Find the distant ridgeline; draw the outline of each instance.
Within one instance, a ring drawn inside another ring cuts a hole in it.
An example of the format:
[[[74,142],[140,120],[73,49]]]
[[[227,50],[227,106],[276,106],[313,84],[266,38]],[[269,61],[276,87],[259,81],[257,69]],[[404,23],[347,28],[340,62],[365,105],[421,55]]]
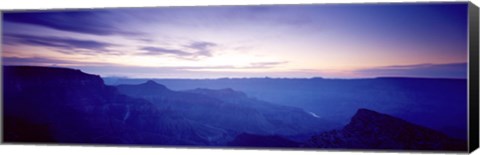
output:
[[[333,79],[311,78],[224,78],[222,79],[154,79],[155,82],[160,83],[173,90],[187,90],[199,88],[218,89],[230,88],[239,91],[243,92],[250,97],[260,99],[267,102],[288,106],[302,108],[328,121],[340,123],[346,125],[358,109],[362,108],[366,108],[395,116],[413,123],[434,129],[460,139],[467,139],[467,79],[443,79],[421,78],[382,78],[360,79]],[[138,84],[146,82],[148,79],[104,78],[106,85],[132,84]]]
[[[116,86],[107,86],[99,76],[87,74],[77,70],[62,68],[16,66],[3,66],[4,75],[4,129],[4,142],[43,143],[107,144],[124,145],[147,145],[233,147],[275,147],[320,148],[371,149],[453,150],[466,150],[466,141],[443,133],[435,128],[426,127],[419,123],[413,124],[403,119],[365,109],[357,108],[346,126],[334,119],[328,119],[324,113],[305,111],[301,103],[296,107],[271,102],[272,98],[265,102],[259,93],[251,97],[249,93],[239,92],[237,87],[225,87],[213,89],[209,87],[197,87],[174,91],[154,81],[147,81],[137,84],[124,84]],[[421,86],[427,86],[432,82],[426,79],[420,82],[415,79],[375,79],[388,83],[397,83],[400,90],[417,87],[422,91],[426,91]],[[371,109],[382,109],[381,104],[389,108],[394,104],[400,104],[408,100],[411,94],[402,91],[397,94],[399,101],[391,103],[384,102],[376,104],[373,99],[368,102],[380,107]],[[373,94],[375,98],[387,99],[374,90],[357,91],[357,89],[343,92],[352,96],[358,95]],[[315,91],[303,94],[309,96],[326,96],[343,88],[325,92]],[[450,89],[458,89],[463,81],[459,80],[446,80]],[[273,84],[264,92],[271,93],[273,88],[280,89],[283,85],[274,85],[276,81],[261,81],[266,82],[263,86]],[[454,102],[461,107],[464,102],[450,98],[447,94],[436,98]],[[355,84],[351,87],[361,87],[372,82],[367,80],[360,84],[350,81],[343,81],[346,85]],[[288,92],[298,95],[297,88],[291,88],[276,96],[281,96]],[[449,104],[445,104],[439,109],[432,109],[428,114],[444,110],[441,108],[451,108]],[[291,86],[302,85],[302,81],[285,81]],[[388,86],[369,86],[387,89],[385,96],[391,95]],[[445,81],[433,79],[433,83],[445,86]],[[405,80],[412,80],[417,83],[403,85]],[[218,87],[223,86],[222,81],[209,81],[207,83],[218,82]],[[307,87],[330,87],[319,84]],[[434,93],[442,92],[444,88],[439,87]],[[340,102],[336,106],[345,106],[349,104]],[[418,96],[418,100],[424,101],[425,96]],[[433,103],[418,105],[422,108]],[[420,115],[416,117],[431,117],[435,116]],[[403,117],[402,113],[393,113]],[[445,121],[450,125],[450,120],[440,120]],[[452,125],[452,130],[459,126]],[[411,111],[417,111],[414,106]],[[202,83],[207,81],[194,81]]]

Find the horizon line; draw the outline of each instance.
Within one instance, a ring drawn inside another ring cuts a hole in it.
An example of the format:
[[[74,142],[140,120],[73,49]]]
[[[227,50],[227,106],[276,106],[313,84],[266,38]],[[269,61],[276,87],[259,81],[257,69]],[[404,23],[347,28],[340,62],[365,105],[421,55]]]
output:
[[[467,80],[468,78],[461,78],[441,77],[419,77],[397,76],[389,76],[367,77],[348,78],[336,77],[322,77],[318,76],[312,77],[271,77],[267,76],[261,77],[229,77],[207,78],[164,78],[158,77],[154,78],[140,77],[136,78],[136,77],[128,77],[106,76],[100,76],[102,79],[109,78],[123,79],[136,80],[228,80],[249,79],[269,79],[280,80],[287,79],[285,80],[294,79],[307,79],[312,80],[316,79],[325,80],[348,80],[369,79],[440,79],[461,80]]]
[[[93,73],[89,73],[77,68],[71,68],[63,66],[46,66],[24,65],[8,65],[2,64],[3,67],[35,67],[56,68],[76,70],[86,74],[96,75],[103,79],[106,78],[129,79],[147,80],[151,79],[156,80],[222,80],[227,79],[231,80],[242,79],[313,79],[336,80],[344,80],[367,79],[388,79],[401,78],[408,79],[406,78],[413,79],[441,79],[464,80],[468,80],[469,77],[462,78],[454,77],[438,77],[416,76],[389,76],[355,77],[347,78],[349,77],[324,77],[320,76],[300,77],[281,77],[263,76],[241,77],[227,77],[205,78],[179,78],[181,77],[173,78],[168,78],[156,77],[152,78],[146,77],[139,77],[117,76],[105,76]]]

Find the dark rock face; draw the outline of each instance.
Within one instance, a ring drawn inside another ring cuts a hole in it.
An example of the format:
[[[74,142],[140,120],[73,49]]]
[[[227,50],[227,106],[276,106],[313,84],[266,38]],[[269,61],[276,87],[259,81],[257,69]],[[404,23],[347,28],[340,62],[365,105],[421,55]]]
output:
[[[137,144],[176,145],[204,145],[208,143],[200,133],[208,128],[204,126],[192,124],[172,112],[159,110],[151,103],[142,99],[134,99],[118,93],[114,87],[105,86],[99,76],[82,73],[82,71],[62,68],[8,66],[3,68],[4,74],[4,142],[30,142],[63,143],[110,144],[126,144],[133,145]]]
[[[293,141],[292,141],[281,136],[277,136],[273,135],[269,136],[256,135],[244,133],[237,135],[234,140],[228,143],[228,146],[241,147],[279,147],[283,148],[290,147],[297,147],[301,144],[300,143]]]
[[[437,131],[407,122],[401,119],[366,109],[359,109],[352,119],[350,123],[340,130],[335,130],[327,132],[314,136],[304,145],[305,147],[326,148],[351,149],[383,149],[406,150],[441,150],[462,151],[466,151],[467,147],[466,141],[455,139]]]

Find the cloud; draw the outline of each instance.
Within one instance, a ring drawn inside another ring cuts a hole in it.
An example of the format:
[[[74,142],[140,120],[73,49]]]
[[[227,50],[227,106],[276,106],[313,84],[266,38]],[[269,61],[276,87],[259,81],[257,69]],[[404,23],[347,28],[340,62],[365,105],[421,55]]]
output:
[[[83,68],[81,67],[90,68],[115,68],[115,70],[119,70],[121,68],[125,69],[138,70],[144,70],[144,71],[161,69],[162,70],[191,71],[205,69],[231,69],[236,67],[228,65],[206,66],[179,66],[157,67],[149,67],[131,66],[127,66],[120,64],[109,63],[99,62],[84,62],[72,60],[60,59],[55,58],[37,57],[25,57],[5,56],[1,58],[4,65],[20,65],[43,66],[69,66]]]
[[[58,30],[80,33],[105,36],[106,35],[124,35],[131,36],[140,35],[139,33],[121,30],[115,26],[115,20],[114,16],[109,15],[107,11],[98,11],[87,10],[85,11],[60,11],[38,12],[18,12],[4,13],[3,18],[5,21],[19,23],[27,24],[45,27]]]
[[[143,47],[139,49],[147,52],[140,54],[151,55],[159,55],[168,54],[180,56],[190,56],[193,54],[180,50],[172,49],[168,49],[160,47]]]
[[[90,40],[85,40],[69,38],[48,36],[40,36],[20,34],[4,34],[5,40],[10,44],[17,44],[34,46],[51,48],[56,49],[56,51],[68,54],[87,54],[110,53],[116,53],[107,49],[113,46],[117,46],[118,45],[108,43]]]
[[[193,42],[186,46],[184,47],[190,48],[195,50],[196,55],[205,56],[212,56],[212,52],[211,48],[217,46],[217,44],[209,42],[199,41],[197,42]]]
[[[51,65],[58,64],[70,64],[72,63],[64,60],[60,60],[45,58],[34,57],[30,58],[11,57],[2,57],[2,63],[5,65],[30,65],[49,64],[53,64]]]
[[[91,65],[107,65],[107,63],[97,63],[87,62],[89,63],[83,62],[73,61],[56,59],[52,58],[38,57],[28,57],[24,58],[20,57],[2,57],[2,61],[3,65],[20,65],[39,66],[48,66],[67,65],[86,65],[84,66]]]
[[[432,77],[455,78],[467,78],[467,63],[451,63],[449,64],[425,64],[407,65],[403,65],[389,66],[373,68],[365,69],[354,71],[354,73],[359,74],[365,76],[385,76],[408,77]]]
[[[212,53],[211,48],[217,46],[217,44],[209,42],[192,42],[192,43],[186,46],[187,47],[196,50],[198,55],[208,56],[212,56]]]
[[[288,63],[288,61],[274,61],[272,62],[261,62],[251,63],[249,67],[247,68],[272,68],[272,67]]]
[[[217,44],[209,42],[206,42],[201,41],[197,42],[193,42],[189,45],[185,46],[187,47],[200,50],[207,49],[210,47],[217,46]]]
[[[139,54],[143,55],[173,55],[183,59],[189,59],[194,60],[200,57],[209,57],[213,56],[213,53],[212,48],[219,45],[214,43],[201,41],[194,41],[196,42],[191,42],[190,44],[182,46],[182,48],[180,49],[172,49],[160,47],[148,46],[141,47],[140,50],[145,51],[147,51]]]

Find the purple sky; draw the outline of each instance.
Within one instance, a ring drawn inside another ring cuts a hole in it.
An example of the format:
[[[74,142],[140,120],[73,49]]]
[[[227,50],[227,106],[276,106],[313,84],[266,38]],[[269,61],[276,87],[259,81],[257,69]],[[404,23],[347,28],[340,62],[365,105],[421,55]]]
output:
[[[4,65],[58,66],[81,69],[85,72],[107,76],[159,78],[207,78],[230,77],[307,77],[352,78],[388,76],[427,77],[466,78],[467,46],[467,3],[420,3],[416,4],[350,4],[239,6],[181,7],[76,10],[16,12],[7,12],[3,13],[2,55]]]

